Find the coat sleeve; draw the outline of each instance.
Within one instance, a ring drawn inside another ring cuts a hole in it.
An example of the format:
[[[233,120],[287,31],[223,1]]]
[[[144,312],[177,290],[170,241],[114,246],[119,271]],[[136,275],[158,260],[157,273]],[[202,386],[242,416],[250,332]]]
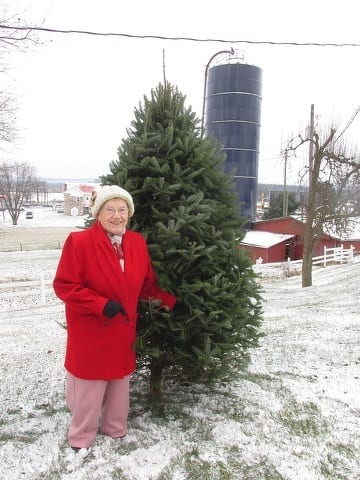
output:
[[[71,233],[65,242],[53,283],[53,287],[56,294],[62,301],[74,311],[81,314],[102,314],[105,305],[108,299],[100,295],[90,288],[85,286],[81,264],[74,240]]]
[[[147,269],[146,273],[140,294],[140,298],[143,299],[154,298],[162,301],[162,304],[166,306],[171,310],[175,305],[177,300],[176,297],[171,294],[170,293],[159,288],[155,272],[151,262],[151,260],[146,247]]]

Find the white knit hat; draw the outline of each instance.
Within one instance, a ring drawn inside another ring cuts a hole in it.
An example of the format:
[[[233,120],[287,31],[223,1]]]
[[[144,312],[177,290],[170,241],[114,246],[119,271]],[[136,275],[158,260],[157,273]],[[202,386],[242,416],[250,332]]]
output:
[[[92,210],[92,216],[96,218],[103,204],[112,199],[118,198],[122,199],[127,202],[129,210],[129,216],[131,217],[134,213],[135,209],[132,197],[129,192],[122,188],[116,185],[107,185],[92,193],[95,198],[93,201]]]

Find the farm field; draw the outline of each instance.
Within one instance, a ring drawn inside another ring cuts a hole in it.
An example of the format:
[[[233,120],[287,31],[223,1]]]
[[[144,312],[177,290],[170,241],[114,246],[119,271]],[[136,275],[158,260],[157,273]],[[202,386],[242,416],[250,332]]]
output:
[[[15,251],[21,249],[25,250],[52,249],[61,248],[68,234],[72,231],[76,230],[84,225],[84,216],[72,217],[61,214],[48,208],[34,208],[30,210],[34,213],[33,219],[25,219],[25,211],[20,214],[18,225],[12,225],[9,215],[7,213],[0,215],[0,251]]]

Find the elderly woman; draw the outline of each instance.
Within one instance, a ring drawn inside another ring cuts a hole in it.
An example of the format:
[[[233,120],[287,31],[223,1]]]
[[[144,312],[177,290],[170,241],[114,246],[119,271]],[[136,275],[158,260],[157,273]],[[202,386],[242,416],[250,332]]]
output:
[[[129,379],[135,368],[135,348],[137,309],[139,299],[151,298],[160,302],[167,310],[174,307],[177,298],[159,288],[145,241],[142,235],[127,228],[128,220],[134,213],[134,204],[131,195],[120,186],[103,186],[97,193],[93,202],[92,213],[96,220],[89,229],[71,233],[65,242],[53,284],[55,293],[65,304],[67,327],[67,340],[65,366],[67,371],[66,390],[66,400],[72,416],[68,437],[70,445],[83,456],[87,455],[99,427],[101,433],[115,438],[123,438],[127,432],[127,420],[129,408]]]

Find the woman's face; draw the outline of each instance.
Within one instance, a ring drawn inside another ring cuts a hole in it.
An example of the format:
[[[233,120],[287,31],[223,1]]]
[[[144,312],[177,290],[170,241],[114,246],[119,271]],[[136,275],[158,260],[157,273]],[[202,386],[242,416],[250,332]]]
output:
[[[129,216],[129,209],[126,200],[116,198],[107,201],[101,208],[98,215],[98,219],[102,226],[108,233],[118,235],[122,234],[128,222]]]

